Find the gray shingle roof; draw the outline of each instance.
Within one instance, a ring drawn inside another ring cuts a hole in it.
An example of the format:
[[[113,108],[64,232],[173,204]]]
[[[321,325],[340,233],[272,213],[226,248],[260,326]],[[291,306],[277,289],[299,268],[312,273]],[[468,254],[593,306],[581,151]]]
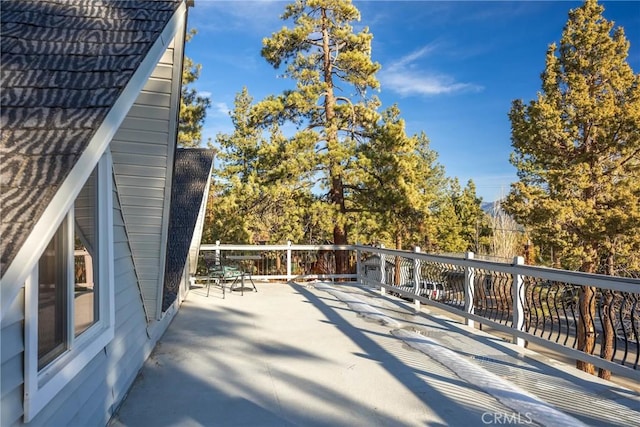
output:
[[[2,131],[0,139],[0,275],[4,274],[19,249],[113,105],[182,0],[6,0],[0,4],[1,69],[0,124]]]
[[[174,173],[173,177],[166,267],[162,308],[164,312],[175,300],[192,239],[203,197],[207,190],[206,186],[211,169],[214,156],[214,150],[204,149],[177,149],[175,157]]]

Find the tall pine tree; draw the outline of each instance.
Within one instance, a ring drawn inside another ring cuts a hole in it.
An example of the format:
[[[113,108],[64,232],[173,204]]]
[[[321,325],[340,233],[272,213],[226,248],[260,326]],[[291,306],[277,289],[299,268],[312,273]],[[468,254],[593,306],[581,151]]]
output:
[[[512,123],[513,163],[518,169],[519,181],[513,185],[504,208],[529,229],[534,240],[554,247],[559,253],[561,266],[588,272],[606,272],[602,267],[604,259],[622,260],[640,249],[640,76],[634,73],[627,61],[629,45],[622,28],[613,29],[613,24],[602,16],[604,8],[594,0],[586,0],[582,6],[570,11],[559,46],[552,44],[547,51],[545,69],[542,75],[542,92],[526,106],[521,100],[514,101],[509,117]],[[591,325],[595,317],[594,287],[583,287],[579,301],[581,317],[578,327],[578,349],[592,354],[595,347],[595,331]],[[602,357],[611,358],[612,331],[605,330]],[[578,368],[594,373],[593,365],[578,361]]]
[[[360,20],[359,10],[348,0],[298,0],[286,6],[282,19],[293,22],[293,28],[285,27],[263,40],[262,56],[276,68],[285,67],[284,75],[296,81],[296,88],[266,99],[256,106],[255,115],[256,123],[267,125],[289,121],[298,125],[299,131],[289,141],[298,147],[298,155],[305,160],[296,162],[298,169],[289,168],[292,173],[314,174],[308,182],[326,191],[326,201],[331,205],[327,211],[333,222],[333,240],[335,244],[348,244],[347,227],[347,208],[345,198],[345,184],[358,142],[366,128],[370,127],[377,119],[377,98],[367,98],[367,89],[377,89],[378,83],[374,75],[380,67],[370,59],[372,36],[366,28],[355,34],[350,23]],[[345,274],[348,269],[347,252],[339,251],[336,255],[336,272]]]
[[[196,89],[190,85],[199,79],[201,69],[201,65],[193,62],[193,60],[185,56],[183,63],[182,79],[181,98],[178,128],[178,145],[184,147],[196,147],[200,145],[202,141],[202,129],[206,115],[206,111],[210,104],[210,99],[198,93]],[[191,29],[186,35],[186,43],[198,33],[195,29]]]

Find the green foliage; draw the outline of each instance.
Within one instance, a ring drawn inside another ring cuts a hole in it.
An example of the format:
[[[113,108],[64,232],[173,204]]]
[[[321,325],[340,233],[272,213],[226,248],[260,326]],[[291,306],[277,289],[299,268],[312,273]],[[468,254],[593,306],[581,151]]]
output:
[[[368,143],[360,145],[357,150],[358,161],[353,171],[354,178],[349,181],[357,184],[348,187],[356,211],[368,211],[376,220],[379,232],[386,231],[393,241],[393,247],[402,248],[408,238],[413,245],[419,244],[421,232],[430,219],[432,205],[439,196],[438,192],[442,189],[444,181],[444,168],[437,163],[437,153],[430,148],[428,139],[424,133],[410,137],[406,135],[404,122],[400,117],[400,110],[395,105],[382,113],[380,122],[376,124],[371,132]]]
[[[183,64],[182,81],[181,98],[178,128],[178,146],[185,147],[196,147],[200,145],[202,141],[202,128],[206,115],[206,111],[210,104],[210,98],[198,94],[195,88],[188,86],[199,79],[201,68],[201,64],[195,64],[190,58],[185,56]],[[187,42],[198,32],[192,28],[186,36]]]
[[[587,0],[582,6],[570,12],[559,46],[551,45],[546,54],[546,69],[542,74],[542,92],[526,106],[521,100],[514,101],[510,114],[513,148],[512,163],[518,168],[519,182],[514,184],[504,206],[518,221],[529,229],[536,243],[551,246],[562,267],[587,271],[603,270],[603,260],[614,258],[616,262],[624,264],[635,257],[640,247],[640,76],[635,74],[627,62],[629,45],[622,28],[613,29],[613,24],[602,17],[603,8],[594,0]]]
[[[318,236],[323,234],[317,231],[318,219],[309,214],[315,201],[308,190],[299,185],[298,176],[294,176],[288,168],[292,167],[299,168],[299,160],[295,154],[299,145],[288,143],[276,125],[272,125],[268,132],[263,134],[259,129],[251,125],[252,98],[245,87],[236,97],[234,110],[231,115],[235,130],[232,135],[218,134],[217,139],[220,146],[219,160],[221,164],[214,190],[216,203],[210,207],[210,219],[206,226],[206,234],[210,240],[244,243],[256,243],[260,242],[279,243],[289,240],[296,242],[303,241],[305,234]]]
[[[454,178],[450,182],[450,187],[446,197],[445,209],[440,214],[441,224],[450,224],[448,229],[441,226],[440,239],[449,243],[442,244],[442,250],[446,252],[459,252],[472,251],[479,253],[486,251],[492,232],[490,228],[489,219],[481,207],[482,200],[476,194],[476,187],[472,180],[468,181],[466,187],[461,188],[458,179]]]
[[[365,130],[377,120],[377,98],[367,98],[366,90],[379,88],[375,75],[380,66],[371,60],[371,35],[366,28],[355,34],[350,23],[360,19],[359,11],[347,0],[300,0],[286,6],[282,19],[294,23],[292,28],[285,27],[263,40],[262,56],[276,68],[284,67],[284,76],[296,81],[296,87],[277,96],[272,96],[257,104],[253,111],[253,124],[267,128],[289,122],[298,126],[298,132],[280,147],[279,158],[291,154],[286,160],[280,162],[281,174],[294,176],[307,191],[325,192],[318,197],[329,205],[321,210],[332,219],[334,243],[342,244],[347,242],[350,203],[347,192],[352,183],[347,181],[353,173],[356,148],[362,141]],[[339,86],[341,96],[335,94]]]
[[[216,199],[206,233],[211,240],[278,243],[286,240],[308,243],[342,243],[353,242],[379,243],[405,249],[418,244],[425,249],[467,250],[475,244],[480,203],[472,182],[464,189],[449,189],[443,170],[424,133],[408,136],[398,108],[394,106],[379,114],[379,100],[366,92],[379,87],[375,75],[380,66],[371,60],[371,35],[366,27],[358,33],[353,32],[351,22],[359,20],[359,13],[349,0],[300,0],[286,6],[283,18],[293,23],[293,28],[285,27],[263,41],[262,56],[276,68],[284,68],[284,76],[295,81],[295,87],[255,103],[245,87],[237,96],[231,117],[235,130],[231,135],[218,135],[220,167],[215,189]],[[295,125],[295,131],[286,137],[282,129]]]

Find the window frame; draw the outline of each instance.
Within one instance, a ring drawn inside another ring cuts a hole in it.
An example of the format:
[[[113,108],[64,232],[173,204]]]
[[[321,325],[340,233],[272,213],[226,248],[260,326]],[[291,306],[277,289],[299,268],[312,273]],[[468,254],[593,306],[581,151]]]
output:
[[[39,288],[38,271],[38,261],[33,267],[25,282],[25,295],[24,408],[24,422],[29,422],[101,351],[113,340],[115,327],[115,309],[113,233],[113,184],[111,155],[108,149],[100,159],[97,165],[97,205],[96,210],[97,236],[97,279],[98,317],[97,321],[76,337],[73,332],[67,339],[70,344],[62,353],[41,369],[38,368],[38,292]],[[64,217],[67,246],[70,265],[73,266],[74,244],[73,234],[74,230],[74,202]],[[72,304],[67,304],[67,326],[73,329],[74,289],[73,284],[66,292]],[[68,281],[74,282],[73,271],[67,273]]]

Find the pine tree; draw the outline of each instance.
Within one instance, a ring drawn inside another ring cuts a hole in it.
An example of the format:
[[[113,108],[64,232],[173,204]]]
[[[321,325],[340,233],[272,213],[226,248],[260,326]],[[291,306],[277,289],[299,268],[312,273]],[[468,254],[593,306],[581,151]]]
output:
[[[211,220],[207,225],[207,235],[211,235],[213,240],[253,243],[259,242],[280,243],[288,240],[301,241],[307,231],[315,232],[315,229],[310,230],[309,206],[315,202],[309,190],[298,185],[297,177],[290,173],[290,167],[295,165],[298,158],[295,146],[290,145],[275,123],[265,132],[251,125],[251,114],[253,110],[253,100],[246,87],[236,96],[231,118],[235,130],[232,135],[220,134],[216,136],[220,151],[218,158],[220,162],[215,189],[216,204],[212,208]]]
[[[464,188],[461,188],[457,178],[454,178],[451,188],[451,196],[456,216],[460,224],[460,235],[464,243],[463,251],[472,251],[479,253],[484,243],[488,243],[489,230],[487,217],[481,208],[482,199],[477,196],[475,183],[470,179]]]
[[[380,120],[371,132],[368,142],[358,147],[358,167],[355,171],[359,179],[348,180],[359,184],[347,186],[349,193],[353,195],[354,211],[368,211],[375,218],[379,233],[387,233],[396,249],[407,249],[407,239],[414,246],[420,243],[420,231],[424,231],[428,223],[432,222],[432,207],[444,185],[444,168],[437,163],[437,153],[430,148],[428,139],[424,133],[408,137],[405,132],[405,123],[400,117],[400,111],[395,105],[383,112]]]
[[[359,10],[348,0],[298,0],[286,6],[282,19],[293,21],[293,28],[285,27],[263,40],[262,56],[276,68],[285,67],[284,76],[296,80],[296,89],[285,91],[282,95],[269,97],[256,106],[254,118],[256,124],[266,126],[289,121],[299,126],[299,130],[289,143],[297,148],[297,161],[289,167],[289,172],[310,177],[307,182],[326,191],[326,201],[331,205],[324,210],[330,215],[333,225],[333,240],[335,244],[347,244],[347,202],[345,198],[345,182],[362,131],[377,120],[375,109],[378,105],[377,99],[365,96],[368,89],[376,89],[378,85],[375,75],[380,66],[370,59],[372,37],[367,28],[356,34],[350,24],[360,19]],[[345,274],[348,269],[347,252],[339,251],[336,255],[336,272]]]
[[[542,75],[542,92],[526,106],[521,100],[514,101],[509,117],[512,123],[513,163],[518,169],[519,182],[513,185],[504,207],[529,229],[534,240],[552,247],[560,253],[562,266],[587,272],[606,272],[602,261],[612,258],[622,261],[640,249],[640,76],[635,74],[627,62],[629,44],[621,27],[613,29],[613,24],[602,16],[604,8],[594,0],[587,0],[582,6],[570,11],[559,47],[552,43],[547,52],[545,69]],[[580,298],[580,321],[578,327],[578,349],[592,354],[595,347],[595,332],[591,326],[595,313],[594,287],[583,287]],[[611,358],[612,331],[605,330],[602,357]],[[578,361],[578,368],[594,373],[593,365]]]
[[[181,99],[178,128],[178,146],[185,147],[196,147],[200,145],[202,141],[202,129],[206,115],[206,111],[211,102],[209,98],[198,93],[196,89],[190,86],[193,83],[199,78],[201,70],[201,64],[196,64],[189,58],[185,56],[183,63]],[[187,42],[198,33],[194,28],[186,36]]]

